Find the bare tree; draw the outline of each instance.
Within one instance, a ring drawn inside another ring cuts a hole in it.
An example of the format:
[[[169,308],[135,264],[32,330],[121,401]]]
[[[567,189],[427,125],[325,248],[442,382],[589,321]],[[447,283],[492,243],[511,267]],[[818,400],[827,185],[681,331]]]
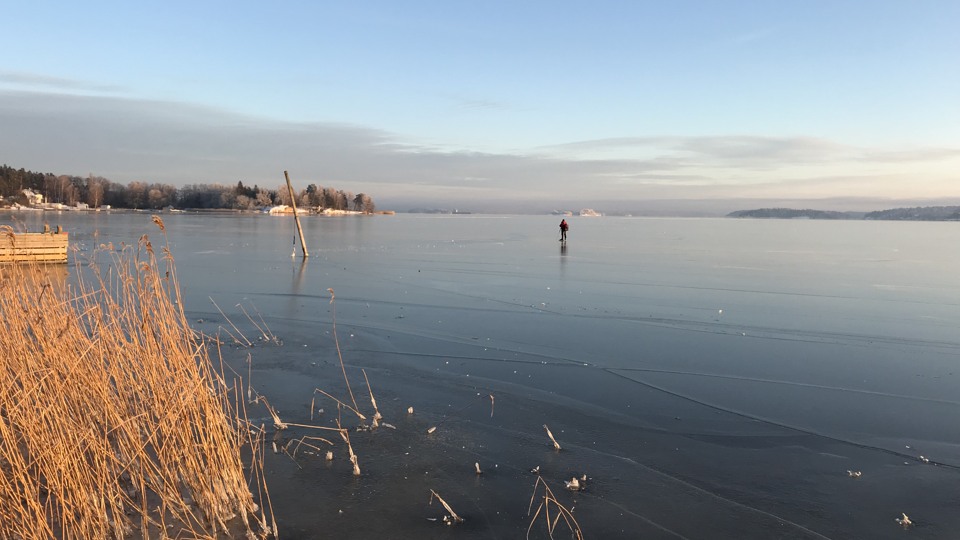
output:
[[[146,200],[148,187],[146,183],[137,181],[133,181],[128,184],[127,189],[127,205],[131,208],[143,208],[146,204]]]
[[[364,193],[360,193],[353,198],[354,210],[366,213],[373,213],[375,209],[375,206],[371,197]]]
[[[256,207],[267,207],[272,205],[273,203],[270,192],[259,187],[256,194]]]
[[[50,202],[65,203],[72,187],[72,185],[70,177],[65,175],[59,175],[61,176],[49,177],[46,180],[46,185],[47,197]]]
[[[291,199],[289,191],[286,184],[281,184],[277,190],[277,204],[291,206]]]
[[[238,195],[235,188],[231,186],[226,186],[215,184],[216,188],[220,190],[219,199],[220,199],[219,208],[236,208],[237,200]]]
[[[87,179],[87,202],[91,208],[97,208],[101,206],[103,202],[104,191],[105,187],[106,179],[101,177],[90,174]]]
[[[298,208],[316,208],[312,203],[312,198],[310,193],[306,191],[302,191],[299,195],[297,200]]]
[[[319,187],[315,184],[309,184],[306,189],[306,193],[308,194],[309,198],[309,202],[303,204],[306,206],[315,207],[322,207],[323,204],[322,187]]]
[[[150,208],[155,209],[159,209],[165,207],[165,198],[161,190],[153,187],[147,191],[147,203]]]
[[[252,199],[246,195],[237,195],[235,205],[236,208],[242,210],[248,210],[253,208],[254,203],[254,199]]]

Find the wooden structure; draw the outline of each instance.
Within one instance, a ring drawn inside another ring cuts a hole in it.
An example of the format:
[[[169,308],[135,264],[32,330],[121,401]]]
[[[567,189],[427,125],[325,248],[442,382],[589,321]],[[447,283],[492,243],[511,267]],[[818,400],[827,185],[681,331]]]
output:
[[[305,244],[304,237],[300,222],[296,204],[296,195],[292,187],[292,184],[289,178],[288,171],[284,170],[284,174],[291,200],[291,206],[292,206],[298,232],[300,238],[303,256],[308,258],[309,254]]]
[[[56,232],[30,233],[14,233],[8,228],[0,229],[0,263],[67,263],[68,233],[64,232],[58,227]]]

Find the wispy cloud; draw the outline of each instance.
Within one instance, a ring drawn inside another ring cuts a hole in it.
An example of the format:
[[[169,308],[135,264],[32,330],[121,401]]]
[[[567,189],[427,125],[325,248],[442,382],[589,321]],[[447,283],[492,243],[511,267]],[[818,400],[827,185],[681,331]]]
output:
[[[523,153],[452,151],[416,144],[398,134],[351,124],[282,122],[188,104],[60,93],[0,91],[0,161],[38,171],[82,175],[93,173],[124,183],[135,180],[176,184],[242,182],[272,187],[280,186],[283,170],[289,170],[297,183],[317,183],[370,194],[381,200],[397,197],[427,201],[439,198],[469,202],[477,200],[636,200],[654,197],[675,198],[746,196],[750,193],[856,194],[876,186],[892,192],[906,189],[890,179],[944,160],[960,158],[960,153],[950,148],[923,148],[904,150],[865,149],[810,137],[773,137],[742,135],[702,137],[639,137],[581,141]],[[942,174],[938,189],[950,189]]]
[[[835,159],[844,154],[848,149],[841,145],[824,140],[806,137],[791,137],[728,136],[724,137],[696,137],[680,139],[675,149],[696,155],[739,164],[755,161],[787,163],[808,163]]]
[[[458,107],[463,109],[480,110],[505,110],[509,108],[505,103],[490,100],[478,99],[458,99]]]
[[[716,179],[703,175],[683,174],[648,173],[637,173],[639,174],[618,175],[613,181],[613,183],[625,186],[646,185],[690,186],[704,186],[716,183]]]
[[[911,148],[913,149],[889,150],[867,150],[863,151],[860,160],[868,162],[888,162],[893,163],[916,162],[937,161],[953,159],[960,157],[960,148]]]
[[[824,139],[811,137],[780,137],[737,135],[719,136],[610,138],[574,142],[561,145],[539,148],[543,151],[576,156],[581,153],[603,152],[640,155],[654,153],[662,158],[670,156],[664,163],[672,163],[672,167],[687,166],[697,163],[714,167],[725,167],[766,169],[772,166],[804,165],[849,162],[895,162],[936,161],[960,157],[960,148],[924,147],[894,150],[879,148],[867,148],[842,144]]]
[[[658,137],[610,138],[575,142],[549,147],[543,147],[544,150],[555,150],[571,152],[606,150],[637,151],[653,150],[702,158],[709,158],[721,161],[740,162],[747,160],[793,162],[819,161],[839,157],[849,148],[826,140],[807,137],[776,137],[733,135],[728,136]]]
[[[123,91],[122,87],[114,85],[106,85],[66,78],[33,73],[0,71],[0,86],[5,86],[23,89],[41,89],[49,91],[78,91],[104,93],[115,93]]]

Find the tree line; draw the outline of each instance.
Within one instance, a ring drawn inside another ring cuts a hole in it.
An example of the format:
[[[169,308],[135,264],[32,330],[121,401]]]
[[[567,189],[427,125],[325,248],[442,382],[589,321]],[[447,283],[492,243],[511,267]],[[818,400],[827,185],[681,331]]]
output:
[[[33,172],[4,165],[0,169],[0,195],[6,201],[27,204],[23,191],[27,189],[44,196],[44,202],[73,206],[83,202],[95,209],[107,204],[114,208],[145,209],[161,209],[170,206],[187,209],[217,209],[256,210],[278,205],[291,205],[290,193],[285,184],[272,189],[244,185],[240,180],[236,185],[210,184],[193,184],[177,187],[167,184],[134,181],[125,185],[91,174],[86,177]],[[371,197],[364,193],[354,194],[350,192],[311,183],[296,194],[297,207],[340,210],[353,210],[369,213],[375,212],[375,205]]]
[[[786,208],[765,208],[749,210],[740,210],[727,214],[727,217],[740,218],[759,218],[792,219],[800,218],[815,219],[877,220],[930,221],[960,221],[960,206],[929,206],[927,207],[904,207],[868,212],[854,212],[850,211],[842,212],[805,209],[801,210]]]

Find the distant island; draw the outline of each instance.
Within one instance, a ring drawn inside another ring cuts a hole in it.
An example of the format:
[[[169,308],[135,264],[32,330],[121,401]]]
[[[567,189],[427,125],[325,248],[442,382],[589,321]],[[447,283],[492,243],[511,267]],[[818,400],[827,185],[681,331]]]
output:
[[[833,220],[884,220],[907,221],[960,221],[960,206],[932,206],[928,207],[898,208],[868,212],[847,212],[806,209],[774,208],[766,208],[747,210],[740,210],[729,213],[726,217],[735,218],[778,219],[810,219]]]
[[[52,210],[145,209],[150,210],[173,209],[255,211],[268,212],[271,208],[286,207],[293,205],[288,187],[282,183],[275,189],[245,185],[241,179],[235,185],[211,184],[191,184],[180,187],[164,184],[135,181],[123,185],[92,174],[85,177],[36,172],[14,168],[5,164],[0,167],[0,208],[27,208]],[[311,183],[295,194],[297,206],[312,213],[339,215],[349,212],[367,214],[379,213],[371,196],[364,193],[355,194],[336,188]]]

